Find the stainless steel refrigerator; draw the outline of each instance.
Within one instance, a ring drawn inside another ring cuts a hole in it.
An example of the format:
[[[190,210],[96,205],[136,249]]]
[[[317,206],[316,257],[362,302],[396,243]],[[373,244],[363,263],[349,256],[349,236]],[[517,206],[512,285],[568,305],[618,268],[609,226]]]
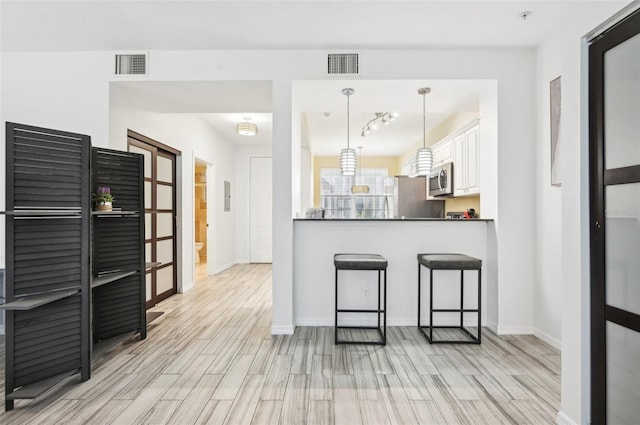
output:
[[[394,209],[393,207],[394,218],[444,218],[444,200],[426,200],[426,177],[394,176],[394,191],[393,195]]]

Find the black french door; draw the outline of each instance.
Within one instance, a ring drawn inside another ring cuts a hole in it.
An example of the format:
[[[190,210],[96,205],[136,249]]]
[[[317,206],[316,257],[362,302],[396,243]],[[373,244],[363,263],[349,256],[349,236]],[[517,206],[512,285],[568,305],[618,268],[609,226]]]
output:
[[[591,423],[615,425],[638,424],[640,420],[640,134],[640,11],[636,11],[593,41],[589,48],[589,95],[591,246]]]

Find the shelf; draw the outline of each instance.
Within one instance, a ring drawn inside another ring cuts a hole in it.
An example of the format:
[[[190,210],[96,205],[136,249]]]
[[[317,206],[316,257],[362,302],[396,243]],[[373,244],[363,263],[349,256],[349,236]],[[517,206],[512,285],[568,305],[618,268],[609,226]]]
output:
[[[123,272],[112,273],[97,277],[94,277],[92,281],[92,288],[94,288],[116,281],[132,275],[138,272],[136,271],[129,271]]]
[[[93,211],[91,212],[92,216],[100,217],[117,216],[137,216],[139,215],[139,211]]]
[[[6,395],[6,400],[29,399],[35,399],[44,394],[67,382],[70,379],[80,371],[78,369],[55,376],[35,383],[23,386],[16,390]]]
[[[159,262],[148,262],[146,263],[145,264],[145,270],[146,270],[157,267],[163,263]]]
[[[29,210],[7,211],[0,211],[0,215],[3,215],[17,217],[38,217],[47,216],[45,217],[67,216],[80,217],[82,213],[79,209],[75,209],[71,210]]]
[[[128,332],[94,343],[92,350],[92,358],[96,359],[102,356],[117,346],[118,346],[127,340],[133,338],[136,334],[136,332]]]
[[[54,302],[74,295],[80,292],[78,288],[69,290],[58,291],[35,295],[30,295],[22,297],[14,301],[0,305],[0,309],[7,310],[29,310]]]

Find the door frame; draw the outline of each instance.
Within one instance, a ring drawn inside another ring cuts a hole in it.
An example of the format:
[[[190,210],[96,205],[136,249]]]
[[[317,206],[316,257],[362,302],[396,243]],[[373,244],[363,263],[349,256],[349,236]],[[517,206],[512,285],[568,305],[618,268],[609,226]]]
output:
[[[166,291],[161,295],[154,293],[151,298],[151,300],[146,302],[147,309],[151,308],[170,296],[180,292],[181,288],[180,282],[178,278],[181,275],[178,272],[181,267],[180,254],[178,247],[179,230],[181,226],[179,208],[179,187],[180,183],[179,178],[179,159],[181,156],[181,151],[143,135],[132,130],[127,129],[127,147],[131,145],[144,149],[143,143],[156,149],[156,155],[160,154],[165,157],[169,156],[173,156],[174,169],[173,170],[173,207],[174,212],[173,245],[174,258],[173,259],[173,292]],[[155,168],[153,165],[152,170],[152,185],[155,180]],[[152,223],[156,222],[156,216],[152,214]],[[156,210],[156,205],[152,205],[152,210]],[[134,143],[130,142],[133,138]]]
[[[192,169],[195,173],[196,161],[206,165],[206,175],[207,180],[206,184],[207,202],[207,275],[211,276],[216,274],[216,265],[214,253],[216,252],[215,238],[210,237],[209,230],[215,223],[216,213],[216,209],[214,204],[215,196],[215,185],[212,180],[215,175],[214,164],[210,161],[205,159],[194,150],[192,157]],[[195,243],[195,208],[192,215],[192,239],[194,245]],[[193,280],[195,284],[195,257],[191,263]],[[195,199],[195,181],[192,181],[192,199]]]
[[[640,333],[640,316],[606,304],[606,259],[605,242],[606,236],[605,187],[610,185],[640,182],[640,165],[607,170],[605,169],[604,108],[604,55],[607,51],[640,33],[640,9],[636,9],[601,33],[591,41],[588,52],[589,116],[589,150],[590,220],[589,224],[590,234],[590,334],[591,412],[591,423],[607,424],[607,382],[606,323],[612,322]]]

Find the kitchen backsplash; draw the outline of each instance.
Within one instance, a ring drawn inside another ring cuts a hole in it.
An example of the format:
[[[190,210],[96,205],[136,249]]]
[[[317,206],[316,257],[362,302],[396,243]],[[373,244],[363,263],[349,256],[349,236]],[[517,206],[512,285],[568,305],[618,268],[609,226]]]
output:
[[[468,209],[473,208],[479,216],[479,218],[483,218],[480,209],[480,196],[475,196],[471,197],[445,198],[445,217],[448,212],[463,212]]]

